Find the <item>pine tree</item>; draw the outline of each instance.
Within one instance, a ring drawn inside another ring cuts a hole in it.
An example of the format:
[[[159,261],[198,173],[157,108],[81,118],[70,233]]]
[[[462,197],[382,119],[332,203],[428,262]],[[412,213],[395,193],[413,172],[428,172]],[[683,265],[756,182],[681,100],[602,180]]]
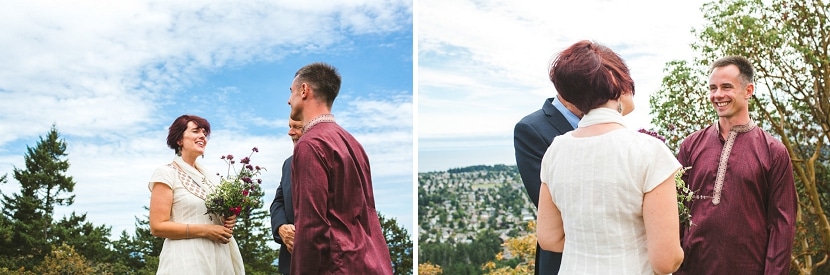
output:
[[[51,250],[49,242],[52,238],[52,219],[55,206],[67,206],[72,204],[74,200],[73,190],[75,184],[71,176],[65,174],[69,167],[69,163],[66,159],[66,143],[60,137],[54,124],[46,136],[42,137],[34,148],[27,146],[27,152],[24,156],[26,169],[14,168],[13,176],[20,184],[20,194],[2,195],[3,214],[10,219],[13,232],[9,241],[0,245],[0,262],[7,266],[23,266],[30,270],[46,256]]]
[[[86,214],[78,215],[73,211],[70,216],[61,218],[63,219],[53,222],[52,229],[52,236],[50,242],[53,246],[64,245],[72,246],[76,252],[97,263],[113,263],[118,259],[110,248],[111,242],[108,237],[111,235],[111,227],[104,225],[96,226],[86,220]]]
[[[0,215],[0,244],[10,243],[13,235],[13,230],[11,221],[8,215]],[[7,183],[7,175],[5,174],[0,177],[0,185]]]
[[[268,242],[273,240],[270,228],[270,216],[268,212],[260,207],[251,211],[249,215],[244,215],[237,219],[237,224],[234,229],[234,238],[236,239],[240,249],[247,274],[278,274],[278,269],[275,263],[279,255],[279,251],[268,246]]]
[[[122,263],[135,272],[130,274],[155,274],[158,267],[158,259],[163,245],[164,239],[153,236],[150,232],[149,225],[149,216],[144,214],[143,218],[135,217],[136,225],[134,235],[130,236],[126,230],[122,232],[118,240],[113,242],[113,249],[117,258],[116,262]],[[144,206],[144,210],[149,212],[148,206]]]

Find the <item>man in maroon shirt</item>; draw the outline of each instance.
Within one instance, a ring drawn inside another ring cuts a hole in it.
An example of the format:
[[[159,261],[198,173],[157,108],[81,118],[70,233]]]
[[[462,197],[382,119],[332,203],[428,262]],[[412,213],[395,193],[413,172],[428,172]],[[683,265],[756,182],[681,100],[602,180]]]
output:
[[[375,207],[369,161],[364,149],[356,139],[336,123],[334,117],[330,112],[333,102],[339,91],[341,78],[335,67],[324,63],[312,63],[298,70],[290,88],[291,94],[288,103],[291,107],[291,119],[303,122],[303,135],[296,143],[293,155],[292,172],[292,198],[294,205],[295,238],[291,262],[291,274],[392,274],[391,259]]]
[[[794,239],[796,207],[797,202],[791,163],[787,150],[781,142],[758,127],[749,116],[748,103],[754,91],[754,70],[748,59],[737,56],[728,56],[718,60],[712,65],[709,82],[709,98],[719,118],[716,123],[690,135],[681,144],[677,159],[685,167],[691,167],[682,178],[695,193],[695,198],[688,205],[691,212],[693,225],[681,227],[681,243],[685,253],[685,260],[676,274],[789,274],[792,247]]]

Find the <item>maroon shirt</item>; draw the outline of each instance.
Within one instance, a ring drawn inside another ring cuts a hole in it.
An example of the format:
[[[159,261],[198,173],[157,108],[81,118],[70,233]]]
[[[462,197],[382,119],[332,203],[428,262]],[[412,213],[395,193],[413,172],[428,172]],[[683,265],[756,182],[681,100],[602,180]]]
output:
[[[685,167],[692,166],[682,178],[696,194],[694,200],[687,204],[691,212],[692,226],[682,226],[681,231],[681,244],[685,253],[684,262],[676,274],[789,274],[792,247],[794,239],[797,200],[789,154],[782,143],[750,122],[748,125],[733,127],[726,141],[719,133],[717,124],[705,128],[692,134],[682,142],[678,156],[679,162]]]
[[[359,142],[351,135],[334,122],[322,122],[308,129],[295,146],[292,173],[292,198],[294,203],[296,232],[291,264],[291,274],[392,274],[391,259],[375,207],[369,163],[368,158]]]

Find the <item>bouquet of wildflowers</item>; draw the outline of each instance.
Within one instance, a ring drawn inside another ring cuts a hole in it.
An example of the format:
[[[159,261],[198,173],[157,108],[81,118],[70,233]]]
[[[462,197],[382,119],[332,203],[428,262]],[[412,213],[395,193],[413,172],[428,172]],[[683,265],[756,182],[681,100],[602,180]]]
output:
[[[262,207],[263,203],[261,199],[264,194],[260,185],[262,181],[259,176],[264,168],[250,164],[250,157],[259,150],[255,146],[247,158],[245,157],[239,161],[242,165],[241,169],[237,170],[235,166],[236,162],[232,154],[220,157],[228,164],[228,169],[227,176],[221,176],[219,185],[208,195],[205,202],[207,209],[207,214],[215,214],[221,217],[240,216],[246,216],[250,213],[252,209]]]
[[[682,167],[675,175],[676,186],[677,192],[677,200],[679,216],[680,221],[681,225],[685,225],[689,226],[693,225],[691,219],[691,215],[690,210],[686,207],[685,203],[690,202],[693,198],[694,192],[687,187],[686,183],[682,179],[682,175],[689,169],[692,167]],[[643,129],[639,129],[638,132],[646,134],[659,139],[665,143],[666,138],[654,131]]]
[[[689,209],[685,205],[686,202],[690,202],[693,198],[694,192],[688,188],[688,187],[682,179],[682,175],[692,167],[683,167],[675,174],[675,178],[677,191],[678,211],[681,225],[685,225],[689,226],[693,225],[691,218],[691,214]]]

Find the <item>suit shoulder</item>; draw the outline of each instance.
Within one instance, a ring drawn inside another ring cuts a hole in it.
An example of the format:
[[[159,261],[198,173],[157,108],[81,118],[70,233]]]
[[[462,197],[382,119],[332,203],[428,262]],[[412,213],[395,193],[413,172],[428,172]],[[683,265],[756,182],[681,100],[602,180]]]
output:
[[[542,109],[539,109],[525,116],[521,119],[519,121],[517,124],[534,124],[538,122],[538,121],[542,121],[546,119],[547,116]]]

